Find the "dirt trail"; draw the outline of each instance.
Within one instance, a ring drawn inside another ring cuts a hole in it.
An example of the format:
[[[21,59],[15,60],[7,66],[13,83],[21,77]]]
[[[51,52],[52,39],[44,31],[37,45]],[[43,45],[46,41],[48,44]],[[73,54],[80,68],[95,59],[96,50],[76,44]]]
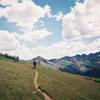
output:
[[[38,87],[38,82],[37,84],[38,76],[38,72],[39,71],[35,70],[34,82],[34,86],[36,90],[42,94],[45,100],[52,100],[51,97],[50,97],[43,91]]]

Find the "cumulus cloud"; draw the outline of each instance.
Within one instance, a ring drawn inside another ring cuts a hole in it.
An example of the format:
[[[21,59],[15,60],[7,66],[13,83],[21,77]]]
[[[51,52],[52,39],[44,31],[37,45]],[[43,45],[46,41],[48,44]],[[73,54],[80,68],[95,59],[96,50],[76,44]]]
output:
[[[0,49],[1,53],[3,51],[15,51],[19,44],[19,43],[14,36],[13,33],[10,33],[6,31],[0,31]]]
[[[16,36],[20,41],[25,42],[31,42],[35,43],[39,41],[37,40],[40,40],[52,34],[52,33],[48,31],[48,30],[44,28],[45,29],[37,30],[27,31],[26,29],[25,33],[21,34],[16,34]]]
[[[0,3],[1,5],[5,6],[4,8],[0,7],[0,17],[3,17],[7,19],[10,23],[14,22],[15,23],[22,28],[19,29],[23,32],[21,33],[11,33],[7,31],[0,31],[0,52],[4,53],[8,53],[12,55],[16,55],[21,57],[20,58],[28,59],[29,58],[33,55],[32,52],[32,50],[28,47],[26,47],[27,42],[29,44],[30,42],[30,45],[35,43],[44,38],[52,34],[53,33],[49,32],[46,28],[44,28],[40,30],[35,30],[33,26],[36,22],[40,20],[40,18],[42,18],[46,16],[50,18],[52,17],[51,12],[50,6],[46,5],[43,7],[41,7],[37,5],[31,0],[1,0]]]
[[[18,2],[18,0],[0,0],[0,4],[5,5],[11,5]]]
[[[80,37],[85,37],[90,36],[88,37],[92,36],[90,37],[95,36],[100,36],[100,17],[99,19],[100,13],[99,11],[100,7],[100,1],[98,0],[85,0],[83,4],[78,2],[76,4],[74,8],[72,8],[71,12],[63,16],[65,17],[62,18],[63,26],[63,35],[65,39],[72,39]]]
[[[27,48],[23,47],[17,51],[17,52],[21,59],[30,59],[37,56],[41,56],[48,59],[57,58],[63,57],[66,56],[72,56],[78,54],[84,54],[82,53],[88,54],[92,52],[92,53],[95,52],[99,51],[100,49],[100,44],[99,46],[100,41],[99,39],[90,44],[85,44],[81,41],[73,42],[62,41],[58,43],[54,44],[50,46],[38,46],[34,48]]]
[[[92,52],[96,52],[100,50],[100,44],[99,46],[100,40],[96,40],[96,41],[90,44],[85,45],[87,44],[85,44],[81,41],[73,42],[69,42],[71,43],[64,41],[60,42],[51,46],[45,47],[46,48],[42,47],[36,48],[35,51],[33,48],[33,51],[37,52],[36,51],[40,50],[40,55],[47,58],[51,59],[52,58],[59,58],[65,56],[72,56],[76,54],[80,54],[84,53],[88,54]]]
[[[22,33],[12,33],[5,31],[0,31],[1,32],[0,34],[1,44],[5,44],[1,47],[0,46],[0,50],[3,49],[1,50],[9,52],[11,51],[12,53],[13,49],[16,49],[16,45],[15,41],[19,42],[19,46],[17,46],[22,48],[24,44],[29,42],[34,43],[35,43],[39,40],[45,38],[47,36],[51,35],[52,33],[48,31],[48,30],[44,28],[40,30],[35,30],[33,26],[36,22],[40,20],[40,18],[42,18],[46,16],[51,18],[52,17],[51,12],[50,6],[46,5],[43,7],[41,7],[37,5],[31,0],[0,0],[0,4],[6,7],[3,7],[5,8],[0,7],[0,17],[4,17],[5,18],[11,23],[13,22],[17,24],[16,25],[20,26],[20,31],[21,29]],[[12,45],[9,46],[9,45],[11,41]],[[3,40],[8,39],[5,41]],[[24,49],[26,48],[27,49],[25,46]]]
[[[64,16],[62,12],[58,12],[57,14],[52,17],[56,18],[57,21],[62,20],[63,16]]]
[[[73,42],[75,41],[70,42],[66,41],[62,41],[58,43],[48,46],[39,45],[39,46],[33,48],[29,48],[22,45],[18,43],[18,42],[14,36],[13,38],[13,34],[11,38],[11,33],[6,32],[2,32],[4,35],[5,33],[4,38],[5,38],[4,40],[2,36],[0,39],[0,43],[1,47],[0,48],[0,52],[7,53],[11,55],[15,55],[20,57],[20,59],[30,59],[37,56],[41,56],[48,59],[55,58],[59,58],[65,56],[72,56],[76,54],[80,54],[84,53],[88,54],[92,52],[96,52],[100,50],[100,44],[99,46],[100,40],[100,39],[98,39],[92,43],[90,44],[85,44],[81,41],[79,41]],[[7,40],[6,38],[7,36]]]
[[[46,16],[50,17],[51,15],[51,10],[49,6],[47,5],[46,5],[43,7],[41,7],[37,5],[33,2],[30,0],[22,0],[22,2],[20,3],[17,2],[20,0],[11,0],[9,3],[9,0],[4,0],[0,2],[0,4],[11,5],[4,8],[0,8],[0,16],[3,17],[7,18],[9,22],[14,22],[19,26],[26,29],[32,30],[33,28],[33,24],[35,24],[38,20],[39,22],[39,19],[44,17]]]

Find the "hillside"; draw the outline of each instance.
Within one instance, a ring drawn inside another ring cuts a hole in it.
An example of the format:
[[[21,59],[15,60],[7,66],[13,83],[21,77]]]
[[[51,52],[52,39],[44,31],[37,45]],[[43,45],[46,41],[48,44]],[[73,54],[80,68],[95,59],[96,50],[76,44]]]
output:
[[[99,100],[100,96],[100,86],[99,79],[91,79],[87,77],[83,77],[78,75],[75,75],[58,71],[47,67],[48,66],[38,66],[38,70],[37,68],[38,74],[38,84],[40,89],[49,95],[52,99],[53,100]],[[0,100],[43,100],[43,98],[40,93],[34,92],[36,91],[33,85],[34,81],[34,71],[35,70],[31,69],[32,65],[28,63],[24,63],[22,64],[13,62],[5,61],[0,61]]]
[[[91,79],[86,77],[78,76],[80,75],[75,75],[67,73],[65,73],[58,71],[46,68],[44,70],[44,67],[41,67],[38,69],[40,73],[39,73],[40,75],[39,79],[40,87],[50,95],[53,99],[54,100],[99,100],[100,96],[99,91],[100,93],[100,83],[97,83]]]
[[[32,83],[33,73],[31,69],[30,70],[30,65],[26,64],[21,64],[12,62],[4,61],[0,61],[0,100],[30,100],[32,95]]]
[[[54,59],[48,60],[39,56],[35,58],[37,61],[38,62],[41,64],[44,64],[55,69],[65,72],[67,72],[75,74],[79,74],[87,76],[96,77],[100,78],[100,52],[95,52],[97,53],[93,53],[86,55],[86,54],[71,56],[73,57],[66,56],[58,59]]]

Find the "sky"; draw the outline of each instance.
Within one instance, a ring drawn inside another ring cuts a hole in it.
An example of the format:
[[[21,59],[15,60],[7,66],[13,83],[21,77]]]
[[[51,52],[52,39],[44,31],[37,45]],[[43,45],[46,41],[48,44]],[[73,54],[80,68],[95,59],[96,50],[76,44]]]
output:
[[[0,0],[0,52],[3,53],[7,53],[10,55],[19,56],[20,59],[24,59],[26,60],[31,59],[37,56],[41,56],[47,59],[58,58],[65,56],[72,56],[78,54],[83,54],[83,53],[87,54],[96,52],[100,51],[100,10],[100,0]]]

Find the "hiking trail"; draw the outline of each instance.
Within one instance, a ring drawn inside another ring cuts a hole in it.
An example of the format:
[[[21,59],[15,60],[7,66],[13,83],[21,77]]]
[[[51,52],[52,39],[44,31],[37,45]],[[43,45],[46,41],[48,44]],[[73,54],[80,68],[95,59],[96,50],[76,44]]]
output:
[[[52,100],[50,96],[49,96],[43,91],[39,88],[37,80],[38,80],[38,72],[39,71],[35,70],[34,77],[34,86],[36,90],[37,91],[41,93],[43,95],[44,99],[45,100]]]

